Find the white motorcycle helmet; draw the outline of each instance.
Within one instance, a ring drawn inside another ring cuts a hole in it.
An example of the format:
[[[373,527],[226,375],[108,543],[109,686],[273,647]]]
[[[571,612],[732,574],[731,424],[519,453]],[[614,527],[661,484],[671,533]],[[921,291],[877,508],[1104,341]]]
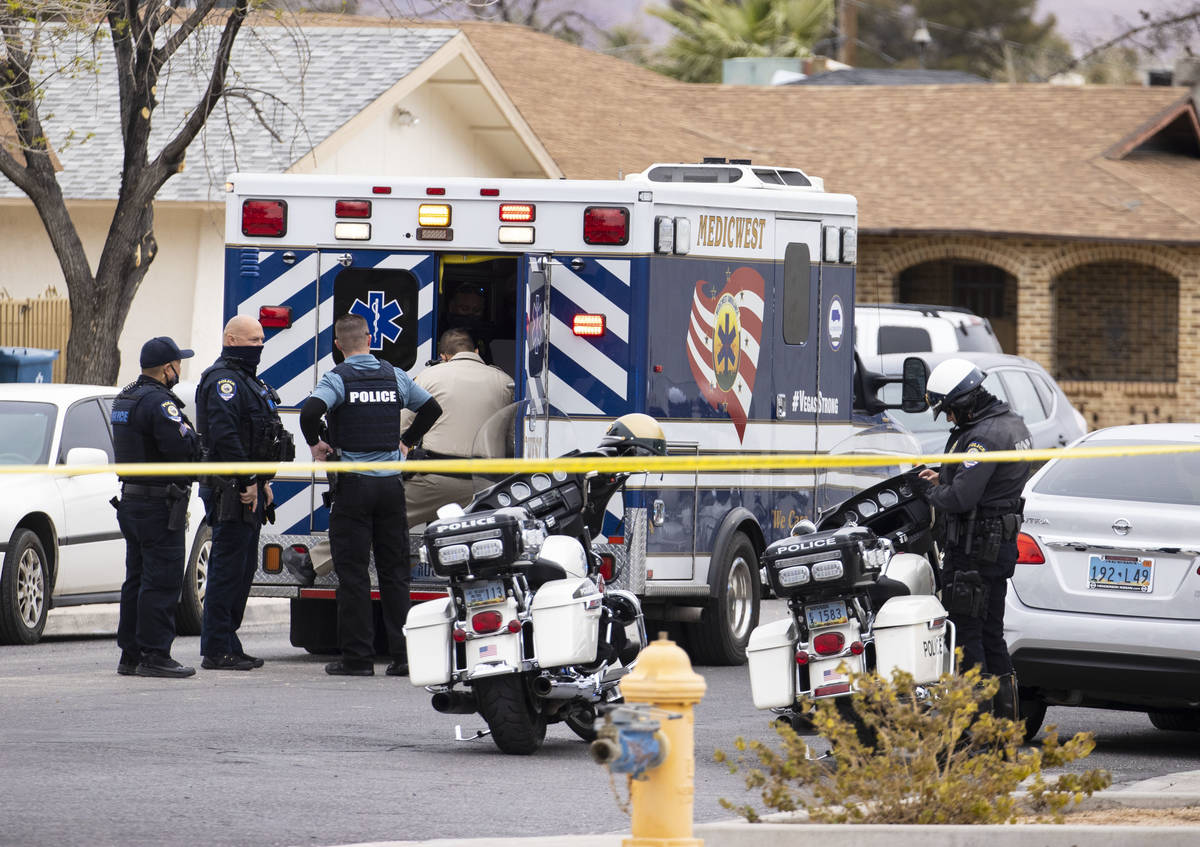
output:
[[[950,358],[937,365],[929,375],[926,386],[926,399],[936,419],[940,413],[950,410],[983,383],[986,374],[970,362],[960,358]]]

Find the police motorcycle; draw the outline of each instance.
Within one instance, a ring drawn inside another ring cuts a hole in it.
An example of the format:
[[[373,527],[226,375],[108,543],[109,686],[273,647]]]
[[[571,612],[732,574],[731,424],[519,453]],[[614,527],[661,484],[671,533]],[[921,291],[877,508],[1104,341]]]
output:
[[[590,543],[600,531],[607,504],[633,473],[538,472],[512,474],[478,492],[466,507],[444,506],[425,529],[422,554],[436,574],[448,580],[448,597],[413,606],[406,623],[410,682],[431,692],[433,709],[450,714],[480,714],[489,728],[472,737],[490,734],[497,747],[507,754],[530,755],[541,747],[548,723],[563,721],[583,740],[594,741],[597,706],[621,700],[619,681],[630,671],[647,640],[640,604],[635,594],[606,586]],[[617,418],[592,452],[571,451],[565,456],[665,455],[666,439],[655,419],[641,413]]]
[[[947,612],[938,598],[934,566],[938,555],[933,539],[934,512],[918,492],[919,467],[907,469],[889,468],[888,477],[862,488],[864,469],[855,474],[835,470],[823,473],[819,489],[827,499],[838,495],[840,502],[821,510],[818,521],[800,520],[788,536],[769,544],[761,558],[765,578],[776,595],[787,602],[788,617],[758,626],[749,638],[748,661],[754,707],[776,713],[800,734],[814,734],[811,715],[801,704],[801,697],[813,703],[834,699],[840,712],[853,721],[851,674],[879,673],[889,677],[896,668],[912,674],[918,699],[927,695],[927,686],[954,669],[955,631]],[[849,441],[830,452],[861,452],[862,439]],[[910,435],[900,443],[904,452],[919,454],[919,443]]]

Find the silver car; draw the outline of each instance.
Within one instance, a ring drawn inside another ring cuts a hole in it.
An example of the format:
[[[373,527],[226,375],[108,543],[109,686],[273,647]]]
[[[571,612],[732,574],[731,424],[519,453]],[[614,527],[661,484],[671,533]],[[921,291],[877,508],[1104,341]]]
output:
[[[1085,420],[1049,374],[1037,363],[1027,358],[999,353],[959,351],[951,353],[925,353],[892,354],[880,357],[881,372],[886,375],[900,375],[904,359],[915,355],[924,360],[930,371],[947,358],[961,358],[971,362],[987,374],[983,387],[1008,405],[1022,417],[1031,434],[1034,449],[1051,449],[1063,446],[1083,435],[1088,428]],[[923,452],[943,453],[951,426],[944,414],[935,419],[930,410],[919,413],[907,413],[900,410],[889,410],[888,414],[912,432],[920,442]],[[901,387],[898,383],[884,387],[882,398],[889,402],[899,402]]]
[[[1020,686],[1027,737],[1032,738],[1042,723],[1047,705],[1096,707],[1147,712],[1155,728],[1200,731],[1200,452],[1154,455],[1052,460],[1033,476],[1025,488],[1026,503],[1017,564],[1006,603],[1005,632]],[[1144,444],[1200,446],[1200,424],[1151,424],[1108,428],[1091,433],[1074,446],[1118,447]]]

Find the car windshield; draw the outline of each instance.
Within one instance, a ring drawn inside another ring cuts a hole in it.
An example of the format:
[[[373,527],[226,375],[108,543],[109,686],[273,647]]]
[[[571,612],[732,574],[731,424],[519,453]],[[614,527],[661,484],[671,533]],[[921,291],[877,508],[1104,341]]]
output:
[[[959,350],[973,352],[995,352],[1000,349],[995,337],[987,325],[983,323],[976,324],[966,323],[957,329],[955,335],[958,340]]]
[[[21,401],[0,401],[0,465],[44,464],[48,458],[56,414],[56,408],[53,404]]]
[[[1151,455],[1057,460],[1050,464],[1034,488],[1035,493],[1140,502],[1200,505],[1200,452]],[[1085,442],[1082,446],[1114,447],[1140,445],[1145,446],[1146,442],[1107,440],[1102,442]],[[1155,446],[1176,443],[1194,447],[1196,443],[1176,442],[1154,442]]]

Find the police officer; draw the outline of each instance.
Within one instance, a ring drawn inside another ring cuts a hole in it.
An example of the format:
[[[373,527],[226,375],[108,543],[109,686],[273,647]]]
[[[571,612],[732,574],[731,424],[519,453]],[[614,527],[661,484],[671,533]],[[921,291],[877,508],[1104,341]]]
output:
[[[966,462],[944,466],[940,473],[931,469],[921,470],[925,498],[938,510],[945,529],[943,560],[943,599],[957,630],[967,668],[979,665],[984,673],[1000,677],[1000,688],[995,699],[995,711],[1005,717],[1017,718],[1016,679],[1002,630],[1007,579],[1013,575],[1017,556],[1016,542],[1023,507],[1022,490],[1030,469],[1029,462]],[[966,359],[950,358],[935,366],[927,381],[926,398],[935,416],[944,411],[953,426],[944,452],[974,454],[1031,448],[1031,436],[1021,417],[981,386],[986,375]]]
[[[195,674],[195,668],[183,666],[169,655],[175,634],[175,612],[183,582],[185,566],[185,535],[191,478],[185,475],[162,477],[121,474],[121,497],[117,508],[118,522],[126,543],[126,577],[121,589],[117,643],[121,650],[118,674],[181,679]],[[184,404],[170,389],[179,382],[181,360],[193,356],[193,350],[181,350],[171,338],[163,336],[149,339],[140,350],[141,376],[119,393],[112,404],[111,418],[116,463],[189,462],[199,458],[199,437],[182,410]]]
[[[325,666],[328,675],[373,676],[374,632],[369,563],[373,550],[391,662],[385,673],[396,676],[407,675],[408,667],[402,630],[410,604],[409,588],[411,576],[404,488],[398,469],[330,474],[333,496],[329,534],[333,563],[339,581],[336,595],[341,659]],[[321,377],[314,391],[301,407],[300,424],[314,461],[328,461],[339,450],[341,460],[361,462],[399,461],[421,438],[442,412],[436,400],[411,380],[405,372],[369,354],[371,337],[363,317],[350,314],[336,319],[333,340],[346,359]],[[406,408],[417,412],[410,426],[401,435],[401,411]],[[328,441],[321,437],[321,416],[328,420]]]
[[[199,489],[213,531],[201,631],[202,668],[217,670],[248,670],[262,666],[263,660],[245,653],[238,635],[259,557],[259,537],[262,523],[274,511],[270,475],[246,475],[211,476]],[[294,457],[294,444],[282,426],[277,408],[279,396],[256,375],[265,339],[262,325],[251,316],[233,316],[224,329],[222,355],[203,374],[196,391],[197,421],[210,462],[289,461]]]
[[[451,459],[475,456],[490,457],[504,455],[497,444],[474,444],[482,425],[498,412],[513,403],[513,379],[500,368],[486,364],[474,348],[471,335],[464,329],[449,329],[442,334],[438,343],[439,365],[425,369],[414,381],[437,400],[443,412],[421,441],[424,457],[432,459]],[[467,504],[474,492],[470,476],[416,473],[405,484],[409,525],[424,523],[434,518],[439,507],[449,503]],[[402,416],[402,427],[410,424],[414,413],[405,411]]]

